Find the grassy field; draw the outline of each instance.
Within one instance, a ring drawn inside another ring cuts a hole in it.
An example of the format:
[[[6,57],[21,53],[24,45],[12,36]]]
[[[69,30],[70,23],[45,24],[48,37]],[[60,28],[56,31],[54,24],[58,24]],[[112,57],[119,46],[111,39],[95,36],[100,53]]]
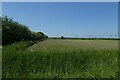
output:
[[[60,51],[64,50],[62,51],[70,50],[87,49],[87,50],[90,49],[118,49],[118,41],[116,40],[79,40],[75,39],[77,40],[66,39],[68,40],[64,39],[66,40],[56,39],[50,39],[48,40],[47,40],[40,42],[37,44],[36,44],[29,48],[31,50],[32,49],[34,51],[38,50],[39,52],[39,50],[42,51],[48,51],[49,52],[51,50],[55,50],[59,51],[60,49]]]
[[[15,43],[15,44],[3,47],[3,77],[6,78],[51,78],[114,78],[118,76],[118,41],[116,40],[67,40],[53,39],[49,39],[44,41],[43,41],[33,45],[34,46],[28,47],[29,46],[30,46],[32,42],[23,42]]]

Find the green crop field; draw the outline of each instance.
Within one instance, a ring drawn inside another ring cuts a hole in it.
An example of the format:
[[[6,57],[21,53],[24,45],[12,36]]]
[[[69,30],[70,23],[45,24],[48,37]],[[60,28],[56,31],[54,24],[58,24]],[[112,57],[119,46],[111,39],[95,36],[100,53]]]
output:
[[[118,41],[116,40],[80,40],[60,39],[48,39],[37,43],[32,46],[28,47],[33,42],[19,42],[11,45],[5,46],[3,48],[3,77],[6,78],[51,78],[114,78],[118,77]]]
[[[67,39],[63,40],[59,39],[54,40],[56,39],[51,39],[47,40],[40,42],[37,44],[36,44],[28,49],[32,50],[31,49],[34,51],[38,50],[43,51],[57,50],[57,51],[61,50],[59,51],[63,50],[64,51],[69,50],[84,49],[118,49],[118,41],[116,40],[79,40],[75,39],[73,40],[69,39],[65,40]]]

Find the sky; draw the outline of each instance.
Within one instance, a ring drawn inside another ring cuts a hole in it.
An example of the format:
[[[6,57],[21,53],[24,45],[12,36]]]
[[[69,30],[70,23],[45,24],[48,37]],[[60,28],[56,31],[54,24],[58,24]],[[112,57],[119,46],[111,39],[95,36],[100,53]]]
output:
[[[13,18],[13,20],[17,21],[22,24],[29,26],[29,29],[33,31],[39,32],[43,32],[44,33],[50,37],[58,37],[62,36],[67,37],[99,37],[97,38],[106,37],[112,37],[117,36],[118,32],[118,3],[116,2],[3,2],[2,5],[2,14],[3,16],[7,16],[11,18]]]
[[[33,0],[35,1],[31,0],[0,0],[3,2],[119,2],[119,0]]]

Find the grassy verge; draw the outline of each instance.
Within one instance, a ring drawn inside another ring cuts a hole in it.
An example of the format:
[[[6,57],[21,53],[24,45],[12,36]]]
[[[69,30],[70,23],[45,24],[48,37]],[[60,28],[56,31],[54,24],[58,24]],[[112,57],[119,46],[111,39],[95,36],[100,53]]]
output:
[[[0,46],[0,80],[2,77],[2,46]]]
[[[118,50],[106,49],[102,49],[98,50],[94,49],[87,50],[77,49],[79,50],[58,51],[50,50],[49,52],[41,51],[30,51],[26,50],[29,46],[34,44],[34,42],[26,41],[28,42],[19,42],[12,45],[6,46],[3,47],[3,78],[43,78],[57,78],[55,77],[64,78],[79,78],[77,77],[84,78],[108,78],[113,77],[113,78],[117,77],[118,69]]]

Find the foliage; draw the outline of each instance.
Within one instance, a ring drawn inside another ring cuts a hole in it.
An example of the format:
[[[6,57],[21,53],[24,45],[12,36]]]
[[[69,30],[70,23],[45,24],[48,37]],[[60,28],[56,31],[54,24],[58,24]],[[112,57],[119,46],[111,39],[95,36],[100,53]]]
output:
[[[47,38],[47,36],[41,32],[32,32],[29,28],[28,30],[28,26],[24,25],[21,24],[15,21],[13,21],[13,19],[6,17],[8,16],[3,16],[5,17],[2,17],[2,34],[3,42],[2,40],[3,45],[6,44],[17,42],[23,40],[41,40],[45,38]]]
[[[1,31],[2,27],[2,20],[0,16],[0,47],[2,44],[2,29]]]
[[[66,37],[60,36],[62,37],[49,37],[49,39],[60,39],[65,38],[63,39],[68,39],[71,40],[69,39],[74,40],[120,40],[120,38],[76,38],[70,37]]]
[[[65,39],[64,36],[61,36],[61,39]]]

